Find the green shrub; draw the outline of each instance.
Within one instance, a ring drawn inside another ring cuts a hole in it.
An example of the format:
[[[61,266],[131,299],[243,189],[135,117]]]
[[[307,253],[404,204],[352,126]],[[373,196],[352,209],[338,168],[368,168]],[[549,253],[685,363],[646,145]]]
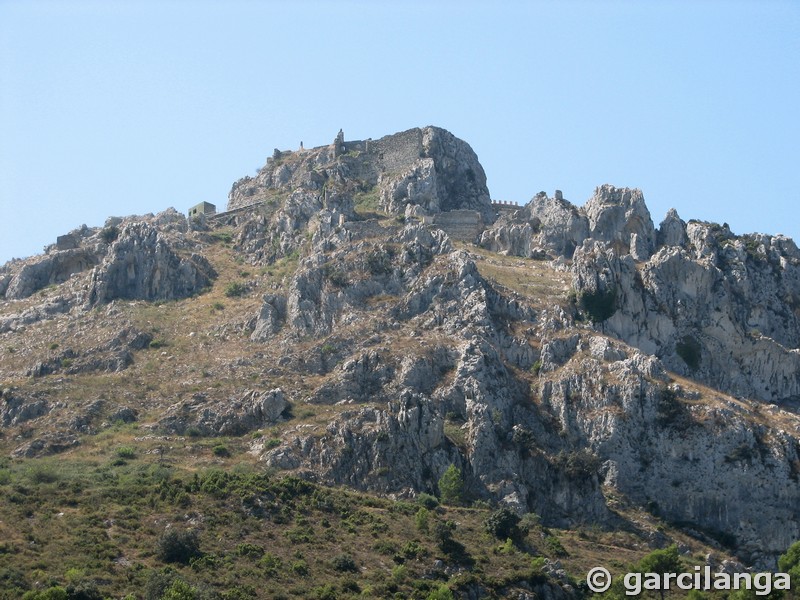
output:
[[[434,496],[423,492],[419,494],[416,498],[416,502],[421,506],[429,510],[435,509],[439,504],[438,499]]]
[[[594,292],[584,291],[578,295],[578,300],[580,308],[586,312],[593,323],[599,323],[604,321],[613,315],[616,310],[616,291],[612,289],[604,291],[598,290]]]
[[[226,244],[230,244],[233,238],[231,233],[227,231],[218,231],[211,234],[211,235],[214,240],[222,242]]]
[[[342,269],[329,263],[323,266],[323,274],[328,281],[334,286],[338,288],[343,288],[348,286],[349,282],[346,272]]]
[[[197,533],[192,530],[184,530],[170,529],[158,539],[156,546],[156,555],[162,562],[172,563],[189,564],[190,560],[201,555]]]
[[[294,574],[302,576],[308,575],[309,571],[308,565],[306,561],[301,559],[294,561],[291,565],[291,570]]]
[[[265,552],[263,547],[254,544],[246,543],[241,543],[236,546],[236,551],[238,555],[255,559],[259,559],[264,556]]]
[[[700,364],[701,356],[701,347],[698,340],[691,336],[687,335],[681,341],[676,344],[676,352],[678,355],[692,371],[697,370]]]
[[[282,567],[282,560],[277,556],[271,553],[266,553],[259,561],[258,565],[264,570],[265,576],[272,578],[276,577],[279,571]]]
[[[451,464],[439,480],[438,484],[440,493],[440,498],[442,503],[456,505],[461,503],[463,492],[463,483],[460,469]]]
[[[438,588],[430,593],[426,598],[426,600],[454,600],[454,596],[452,591],[450,589],[446,584],[440,584]]]
[[[521,520],[518,515],[507,507],[503,507],[491,513],[484,522],[484,527],[490,534],[499,539],[504,540],[509,538],[517,540],[520,536],[521,532],[518,526]]]
[[[158,338],[153,340],[149,343],[149,348],[154,349],[159,349],[165,347],[169,345],[168,342],[164,339],[162,338]]]
[[[160,600],[200,600],[200,594],[198,590],[181,579],[175,579],[173,582],[163,595]]]
[[[136,458],[136,453],[134,448],[129,446],[121,446],[116,449],[116,454],[118,458],[128,460]]]
[[[310,598],[313,600],[337,600],[339,597],[334,587],[330,584],[327,584],[315,587],[310,590]]]
[[[594,476],[597,472],[601,463],[598,458],[588,450],[583,449],[566,452],[561,452],[555,457],[554,464],[559,470],[563,471],[568,478],[579,481],[588,479]]]
[[[332,566],[336,571],[343,572],[352,572],[357,573],[359,570],[353,558],[348,554],[340,554],[332,559]]]
[[[59,586],[55,586],[41,591],[31,591],[27,592],[22,596],[22,600],[68,600],[69,596],[64,588]]]
[[[100,233],[100,237],[103,242],[107,244],[111,244],[113,242],[118,238],[120,231],[116,226],[110,226],[102,229]]]
[[[428,531],[429,510],[421,506],[415,516],[415,522],[417,530],[424,532]]]
[[[685,405],[679,401],[676,393],[668,387],[664,386],[660,391],[656,411],[656,420],[659,425],[664,426],[682,427],[690,424],[691,416],[689,411]]]
[[[247,290],[247,286],[239,282],[232,282],[226,286],[224,292],[225,296],[230,298],[243,296]]]
[[[217,444],[219,445],[214,446],[212,450],[213,454],[218,457],[226,458],[231,456],[231,452],[229,450],[226,446],[222,444]]]
[[[402,558],[409,559],[414,559],[423,557],[426,553],[425,549],[416,541],[409,541],[404,545],[399,554]]]
[[[564,547],[558,537],[551,535],[545,538],[545,545],[548,553],[553,556],[558,557],[567,557],[569,554]]]

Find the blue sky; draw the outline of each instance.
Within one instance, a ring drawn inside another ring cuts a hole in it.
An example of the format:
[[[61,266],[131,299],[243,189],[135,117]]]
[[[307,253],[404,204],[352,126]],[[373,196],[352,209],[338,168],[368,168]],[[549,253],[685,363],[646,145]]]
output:
[[[671,206],[683,217],[728,222],[735,232],[784,233],[800,240],[796,207],[800,185],[800,1],[716,2],[378,2],[26,1],[0,0],[0,262],[41,252],[44,245],[81,224],[102,225],[107,216],[157,212],[171,206],[182,211],[203,199],[223,208],[232,182],[262,166],[273,150],[328,144],[342,127],[348,139],[377,137],[416,126],[439,125],[471,144],[483,164],[493,198],[525,202],[538,192],[562,189],[566,198],[581,206],[601,183],[642,188],[656,226]]]

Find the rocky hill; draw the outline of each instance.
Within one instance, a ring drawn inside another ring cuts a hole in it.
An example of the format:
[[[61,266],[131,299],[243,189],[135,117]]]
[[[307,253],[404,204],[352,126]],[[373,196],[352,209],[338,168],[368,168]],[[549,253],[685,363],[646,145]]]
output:
[[[0,465],[0,489],[21,495],[23,473],[52,461],[91,465],[124,486],[109,461],[122,446],[153,468],[171,468],[202,483],[182,487],[186,502],[205,509],[172,517],[174,522],[210,538],[209,505],[196,498],[211,466],[233,474],[237,463],[274,478],[288,474],[309,485],[356,490],[377,503],[441,495],[445,473],[459,473],[459,503],[535,515],[537,527],[628,533],[644,550],[678,541],[686,553],[730,553],[745,565],[774,569],[777,556],[800,537],[800,250],[784,236],[734,235],[726,225],[683,220],[671,210],[656,230],[641,191],[604,185],[581,207],[541,192],[519,210],[501,210],[490,201],[484,172],[472,148],[445,130],[428,126],[374,140],[346,141],[341,133],[329,147],[275,152],[257,176],[234,183],[226,212],[188,219],[171,209],[154,216],[112,218],[101,228],[81,228],[59,238],[44,254],[0,267],[0,448],[9,458]],[[530,576],[492,588],[466,561],[445,552],[439,581],[470,572],[476,579],[449,586],[463,595],[534,593]],[[109,589],[123,591],[122,575],[136,581],[132,565],[158,567],[154,557],[107,526],[105,540],[115,547]],[[13,510],[2,515],[0,532],[18,552],[36,532],[38,513],[16,523]],[[539,596],[575,593],[545,550],[551,576]],[[28,559],[55,582],[54,567],[27,545]],[[147,527],[164,532],[165,518],[154,499]],[[70,512],[70,507],[48,506],[48,520]],[[34,585],[33,575],[22,574],[17,591]]]

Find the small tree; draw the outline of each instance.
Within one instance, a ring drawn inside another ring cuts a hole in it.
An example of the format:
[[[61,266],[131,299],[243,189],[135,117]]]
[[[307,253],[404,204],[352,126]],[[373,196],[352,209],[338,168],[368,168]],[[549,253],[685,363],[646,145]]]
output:
[[[484,522],[484,526],[488,532],[499,539],[504,540],[508,538],[517,539],[521,536],[521,532],[518,526],[521,520],[519,516],[507,507],[503,507],[493,512]]]
[[[175,579],[170,587],[165,592],[161,599],[162,600],[198,600],[200,597],[198,590],[181,579]]]
[[[177,563],[188,564],[192,558],[201,555],[197,533],[189,530],[181,531],[170,528],[164,535],[160,537],[157,543],[157,555],[160,560],[169,563]]]
[[[678,551],[677,546],[673,544],[667,548],[655,550],[643,558],[638,565],[638,571],[642,573],[656,573],[660,574],[671,573],[679,573],[683,571],[683,566]],[[661,589],[660,594],[662,600],[664,599],[665,590]]]
[[[456,505],[461,503],[463,492],[463,482],[460,469],[451,464],[438,481],[441,503],[446,504]]]
[[[794,590],[800,583],[800,540],[791,545],[785,554],[781,555],[778,561],[779,570],[784,573],[788,573],[791,579],[791,584]]]

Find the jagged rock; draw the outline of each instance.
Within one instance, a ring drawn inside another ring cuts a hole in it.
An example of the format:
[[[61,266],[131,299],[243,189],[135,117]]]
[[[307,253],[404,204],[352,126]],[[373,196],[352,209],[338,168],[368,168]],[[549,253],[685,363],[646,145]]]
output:
[[[365,352],[356,358],[350,359],[342,364],[337,375],[335,384],[322,385],[309,401],[312,403],[333,404],[344,401],[358,402],[377,401],[381,399],[383,389],[392,379],[396,368],[377,352],[373,350]]]
[[[289,404],[281,388],[277,388],[266,392],[246,390],[240,397],[219,402],[209,402],[203,394],[195,394],[191,400],[174,405],[168,409],[167,413],[159,422],[160,428],[170,432],[182,434],[189,428],[194,428],[204,435],[239,435],[280,421]]]
[[[0,334],[19,329],[19,328],[69,312],[72,308],[72,304],[69,299],[62,297],[57,297],[42,304],[31,307],[18,314],[11,314],[4,317],[0,318]]]
[[[42,398],[30,400],[18,395],[11,390],[3,390],[0,393],[0,423],[5,427],[11,427],[47,414],[51,409],[50,403]]]
[[[587,242],[576,252],[573,264],[573,284],[578,294],[608,294],[613,297],[613,314],[602,320],[603,330],[646,352],[661,358],[669,368],[733,394],[748,396],[775,403],[787,402],[800,396],[800,354],[797,350],[800,338],[800,319],[781,299],[800,298],[800,266],[792,255],[793,249],[768,237],[757,243],[754,239],[738,240],[726,228],[694,222],[687,227],[694,251],[675,246],[664,246],[645,263],[639,273],[629,257],[619,257],[607,245]]]
[[[657,244],[659,247],[664,246],[676,246],[683,247],[687,242],[686,224],[679,216],[677,212],[674,208],[670,208],[660,225],[657,235]]]
[[[119,422],[126,423],[132,423],[138,421],[138,410],[123,405],[109,415],[108,420],[111,423]]]
[[[100,262],[101,256],[93,250],[81,248],[57,251],[26,262],[9,281],[5,293],[6,298],[13,299],[26,298],[41,289],[49,285],[62,283],[68,279],[71,275],[88,270]]]
[[[255,178],[246,177],[236,182],[229,195],[228,210],[266,201],[274,191],[287,195],[302,191],[310,205],[316,205],[312,211],[284,209],[297,226],[323,207],[349,216],[353,215],[352,202],[356,193],[377,190],[385,209],[398,214],[405,214],[406,206],[420,206],[429,213],[459,209],[477,210],[487,223],[492,221],[491,203],[484,171],[470,146],[441,128],[427,127],[394,134],[377,140],[341,141],[337,139],[332,145],[295,152],[280,152],[271,158]],[[347,184],[356,179],[361,182],[361,190]]]
[[[635,260],[647,260],[655,248],[655,230],[641,191],[637,189],[619,188],[607,184],[596,188],[594,195],[586,204],[584,208],[589,222],[590,234],[594,240],[618,243],[621,249],[629,252]]]
[[[279,331],[286,319],[287,303],[285,296],[273,295],[271,294],[264,297],[264,302],[255,325],[254,331],[251,335],[251,340],[262,342],[266,341]]]
[[[45,456],[60,453],[74,448],[80,445],[80,441],[75,435],[71,434],[56,433],[46,435],[36,439],[17,448],[12,452],[12,456],[16,458],[30,458],[38,456]]]
[[[197,293],[210,284],[216,274],[206,259],[194,253],[188,258],[182,258],[173,249],[165,236],[154,226],[144,222],[135,222],[126,225],[110,248],[108,254],[103,261],[92,273],[89,303],[93,305],[110,301],[116,298],[154,300],[168,300],[187,297]]]

